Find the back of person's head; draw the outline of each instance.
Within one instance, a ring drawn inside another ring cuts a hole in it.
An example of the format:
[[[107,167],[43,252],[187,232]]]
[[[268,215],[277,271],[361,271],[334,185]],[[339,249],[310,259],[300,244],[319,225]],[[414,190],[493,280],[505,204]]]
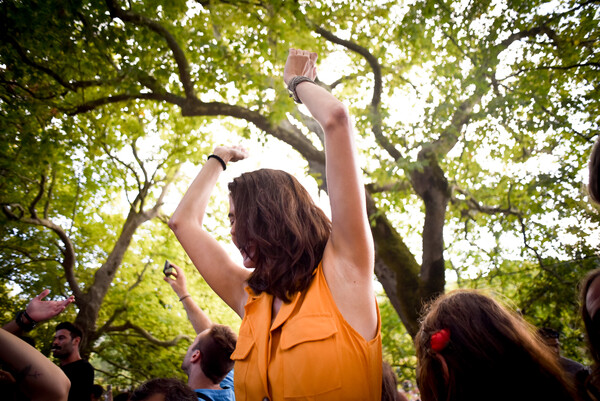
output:
[[[115,396],[114,395],[113,401],[129,401],[131,396],[131,393],[129,392],[123,392],[125,393],[121,393]]]
[[[398,394],[397,381],[396,375],[392,368],[390,364],[383,360],[382,365],[382,390],[381,401],[397,401],[399,398]]]
[[[133,391],[129,399],[131,401],[143,401],[156,394],[162,394],[164,397],[164,401],[199,401],[194,391],[184,383],[177,379],[157,378],[145,382]]]
[[[556,330],[552,328],[548,327],[542,327],[537,330],[537,333],[544,339],[557,339],[560,337],[560,333]]]
[[[92,398],[92,400],[99,400],[101,396],[102,396],[104,392],[104,388],[101,385],[97,384],[93,384],[92,389],[92,394],[91,392]]]
[[[531,400],[538,399],[569,400],[574,399],[574,387],[563,374],[556,358],[536,335],[534,329],[514,312],[504,307],[493,299],[473,290],[457,290],[441,296],[429,305],[415,340],[418,361],[417,374],[422,401],[444,400],[449,401],[502,400]]]
[[[235,229],[236,244],[244,250],[251,242],[256,248],[253,258],[256,268],[248,280],[249,287],[256,293],[267,292],[288,302],[295,293],[306,289],[312,280],[312,274],[322,257],[331,229],[331,223],[322,210],[315,204],[307,191],[292,175],[280,170],[262,169],[245,173],[233,180],[228,186],[235,211]]]
[[[55,331],[64,330],[65,330],[69,331],[72,339],[78,337],[82,339],[83,339],[83,333],[81,329],[77,326],[74,324],[70,322],[61,322],[56,326]]]
[[[600,205],[600,135],[594,145],[591,154],[589,164],[589,180],[588,191],[592,200]]]
[[[35,339],[29,336],[19,336],[19,338],[28,344],[35,348],[36,348],[36,343]]]
[[[203,372],[213,383],[217,384],[221,382],[233,367],[234,363],[230,358],[236,346],[237,336],[230,327],[223,325],[213,325],[206,336],[195,346],[201,352],[201,359],[200,366]]]

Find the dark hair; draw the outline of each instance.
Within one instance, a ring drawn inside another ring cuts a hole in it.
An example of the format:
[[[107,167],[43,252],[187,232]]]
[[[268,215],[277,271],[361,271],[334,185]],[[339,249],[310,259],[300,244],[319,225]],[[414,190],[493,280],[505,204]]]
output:
[[[382,361],[382,388],[381,401],[396,401],[399,399],[398,395],[397,380],[396,375],[392,368],[390,364],[385,361]]]
[[[538,328],[537,332],[542,338],[549,339],[559,339],[560,335],[560,333],[556,330],[552,328],[548,327]]]
[[[83,333],[81,329],[77,326],[74,324],[70,322],[61,322],[56,326],[55,331],[62,330],[62,329],[66,330],[70,332],[72,338],[78,337],[82,339],[83,339]]]
[[[131,393],[129,392],[124,392],[114,396],[113,401],[129,401],[131,396]]]
[[[203,372],[212,382],[216,384],[222,381],[228,373],[233,368],[234,362],[229,358],[236,347],[237,337],[230,327],[223,325],[213,325],[209,331],[207,336],[203,337],[194,348],[200,351],[202,356],[200,366]]]
[[[566,400],[577,399],[573,383],[566,378],[556,358],[535,333],[534,329],[518,315],[491,298],[472,290],[456,290],[440,297],[430,304],[415,339],[418,363],[417,370],[418,383],[422,401],[443,400],[451,401],[498,400],[526,400],[539,399]],[[449,330],[449,342],[436,352],[431,348],[431,337],[444,329]],[[446,371],[443,361],[448,365]]]
[[[589,167],[589,184],[588,189],[591,199],[597,203],[600,203],[600,135],[596,141],[594,145],[590,156]]]
[[[331,222],[320,208],[316,206],[305,188],[292,176],[284,171],[267,169],[262,169],[240,175],[228,185],[235,210],[235,233],[237,245],[244,250],[251,243],[257,248],[253,258],[256,267],[248,281],[249,287],[256,293],[266,292],[288,302],[294,294],[307,288],[312,280],[312,274],[320,262],[331,231]]]
[[[104,388],[100,385],[98,384],[93,384],[92,389],[92,395],[97,398],[101,397],[104,392]]]
[[[165,397],[165,401],[199,401],[194,391],[184,383],[177,379],[156,378],[145,382],[133,391],[129,400],[132,401],[142,401],[155,394],[163,394]]]

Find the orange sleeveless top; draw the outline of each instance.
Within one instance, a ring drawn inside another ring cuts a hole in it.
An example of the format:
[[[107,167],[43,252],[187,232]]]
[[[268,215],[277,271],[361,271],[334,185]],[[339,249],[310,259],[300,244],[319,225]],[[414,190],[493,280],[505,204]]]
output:
[[[245,315],[241,325],[236,348],[231,357],[235,361],[234,372],[234,384],[236,401],[278,400],[368,400],[379,401],[381,397],[382,374],[381,325],[380,313],[377,306],[377,336],[368,342],[346,322],[337,308],[326,282],[321,264],[319,264],[309,288],[303,292],[296,294],[289,304],[283,303],[272,325],[271,316],[273,296],[264,292],[256,296],[248,287],[249,298],[245,306]]]

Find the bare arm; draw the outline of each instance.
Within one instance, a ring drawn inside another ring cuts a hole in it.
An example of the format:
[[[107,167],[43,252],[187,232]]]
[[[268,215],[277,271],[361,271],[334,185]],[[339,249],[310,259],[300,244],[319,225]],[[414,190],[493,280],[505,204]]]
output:
[[[372,283],[374,270],[374,246],[366,211],[366,204],[351,120],[346,107],[328,91],[310,82],[302,82],[295,87],[298,97],[322,127],[325,134],[325,146],[327,182],[332,214],[332,231],[323,256],[323,269],[337,306],[344,317],[363,337],[370,339],[376,335],[377,315]],[[300,75],[315,79],[317,54],[301,50],[290,49],[284,73],[284,80],[287,85],[294,76]]]
[[[232,261],[228,254],[218,243],[203,227],[203,220],[211,193],[223,168],[218,160],[211,158],[206,162],[197,176],[192,183],[169,221],[169,226],[175,234],[179,241],[199,272],[211,287],[238,315],[243,316],[245,302],[247,298],[244,287],[250,271]],[[245,151],[237,147],[218,147],[213,151],[226,163],[241,160],[247,156]]]
[[[296,88],[298,97],[323,128],[325,135],[326,168],[328,191],[331,205],[332,219],[332,230],[330,245],[338,256],[343,257],[362,275],[371,279],[374,267],[374,247],[366,212],[365,195],[357,155],[352,124],[346,107],[334,96],[323,88],[309,82],[302,82]],[[287,84],[295,75],[303,75],[313,80],[316,75],[316,53],[291,48],[284,72],[284,79]]]
[[[61,313],[71,303],[75,301],[73,296],[61,301],[43,301],[43,298],[47,296],[51,290],[45,289],[37,296],[30,301],[26,308],[26,312],[29,317],[38,323],[51,319]],[[10,333],[17,335],[21,335],[23,331],[16,321],[12,320],[3,326],[2,328]],[[21,316],[25,323],[32,323],[25,316]]]
[[[164,280],[171,285],[172,288],[182,303],[186,312],[187,316],[191,323],[196,333],[197,334],[212,327],[213,323],[209,317],[194,301],[188,291],[186,283],[186,278],[181,268],[171,263],[176,272],[176,276],[165,276]]]
[[[15,377],[22,391],[33,401],[58,401],[67,400],[71,383],[62,370],[37,350],[4,329],[0,329],[0,360],[9,365],[12,370],[16,372]]]

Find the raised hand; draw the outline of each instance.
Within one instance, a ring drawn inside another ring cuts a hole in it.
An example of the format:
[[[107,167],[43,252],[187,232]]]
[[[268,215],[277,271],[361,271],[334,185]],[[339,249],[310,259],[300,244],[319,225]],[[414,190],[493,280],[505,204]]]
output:
[[[50,289],[45,289],[37,296],[30,301],[26,308],[26,312],[31,318],[37,322],[41,322],[52,318],[64,311],[67,306],[75,300],[74,295],[62,301],[43,301],[43,298],[47,296],[50,292]]]
[[[284,81],[287,86],[290,80],[296,76],[305,76],[313,80],[316,78],[317,72],[316,67],[317,53],[298,49],[290,48],[284,71]]]
[[[217,155],[222,158],[226,162],[236,162],[247,158],[249,154],[247,150],[244,147],[237,145],[233,146],[218,146],[214,149],[213,154]]]

